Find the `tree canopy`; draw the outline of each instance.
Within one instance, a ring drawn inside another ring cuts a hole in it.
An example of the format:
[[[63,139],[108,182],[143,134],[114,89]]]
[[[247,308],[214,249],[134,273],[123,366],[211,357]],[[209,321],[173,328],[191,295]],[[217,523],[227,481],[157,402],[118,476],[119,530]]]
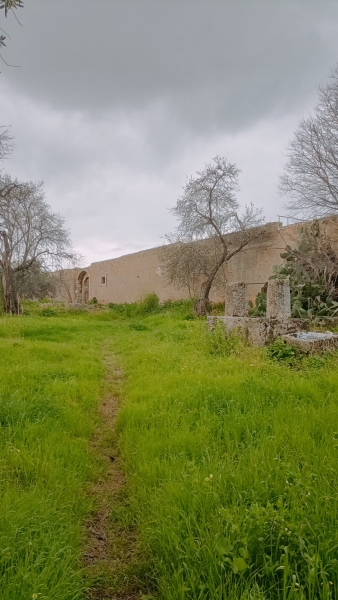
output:
[[[334,69],[326,86],[319,89],[319,101],[312,114],[301,120],[292,140],[287,149],[287,162],[279,184],[280,193],[289,197],[285,207],[295,214],[310,218],[327,216],[338,212],[338,64]]]
[[[238,180],[240,171],[235,164],[228,162],[226,158],[216,156],[212,163],[205,165],[204,171],[197,171],[196,176],[188,179],[183,189],[183,193],[171,211],[180,221],[175,232],[165,236],[171,246],[165,246],[162,253],[163,262],[168,280],[176,286],[185,285],[188,280],[197,275],[205,278],[201,286],[196,312],[205,314],[208,306],[210,289],[221,267],[253,240],[261,234],[262,230],[256,228],[264,222],[261,212],[250,203],[240,215],[240,205],[236,197],[239,186]],[[226,236],[231,232],[237,232],[236,240],[231,242]]]
[[[27,182],[23,183],[14,180],[8,175],[1,175],[0,180],[0,266],[4,298],[4,308],[6,312],[19,312],[18,292],[19,282],[28,277],[28,273],[34,274],[37,270],[45,272],[52,271],[74,263],[76,256],[72,248],[69,231],[66,227],[64,218],[59,213],[54,213],[45,201],[42,183]]]

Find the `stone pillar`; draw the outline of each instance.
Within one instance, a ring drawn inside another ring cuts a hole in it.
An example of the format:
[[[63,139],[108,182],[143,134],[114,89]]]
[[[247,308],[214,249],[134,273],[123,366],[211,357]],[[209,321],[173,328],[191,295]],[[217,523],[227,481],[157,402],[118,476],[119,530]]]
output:
[[[225,316],[242,317],[248,317],[248,287],[246,282],[237,282],[235,283],[230,283],[226,284],[225,303]]]
[[[272,319],[285,320],[291,317],[290,285],[289,279],[274,279],[268,281],[267,298],[267,305],[266,318]]]

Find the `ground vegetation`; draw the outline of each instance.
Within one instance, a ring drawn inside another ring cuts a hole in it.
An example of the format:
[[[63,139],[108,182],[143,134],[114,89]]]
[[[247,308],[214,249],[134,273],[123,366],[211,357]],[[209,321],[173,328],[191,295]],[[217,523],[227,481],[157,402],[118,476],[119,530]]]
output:
[[[20,598],[70,599],[98,598],[229,599],[334,599],[338,592],[337,566],[338,552],[336,501],[338,486],[336,471],[338,362],[336,353],[309,357],[276,342],[268,349],[246,347],[242,340],[218,327],[210,336],[204,320],[195,316],[192,302],[158,304],[153,296],[140,304],[106,307],[68,308],[48,302],[26,303],[22,316],[3,316],[0,321],[0,348],[9,360],[0,367],[1,399],[1,564],[0,595],[11,600]],[[111,500],[111,510],[107,512],[107,473],[116,460],[125,481]],[[114,396],[120,406],[113,435],[100,426],[106,410],[116,410]],[[99,538],[122,539],[118,551]],[[95,496],[95,490],[105,489],[103,503]]]

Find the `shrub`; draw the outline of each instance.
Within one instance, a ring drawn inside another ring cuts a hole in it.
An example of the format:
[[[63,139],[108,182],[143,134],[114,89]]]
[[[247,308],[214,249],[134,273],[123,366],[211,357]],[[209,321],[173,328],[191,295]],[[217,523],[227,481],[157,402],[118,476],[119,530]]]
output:
[[[157,294],[156,293],[153,293],[149,294],[142,300],[138,303],[138,310],[139,314],[149,314],[155,312],[159,309],[159,298]]]

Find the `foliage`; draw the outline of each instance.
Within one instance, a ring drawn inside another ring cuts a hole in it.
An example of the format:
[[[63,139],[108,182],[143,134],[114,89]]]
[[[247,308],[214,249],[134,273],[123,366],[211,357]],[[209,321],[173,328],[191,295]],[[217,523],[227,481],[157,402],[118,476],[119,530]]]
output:
[[[294,362],[302,353],[297,349],[295,347],[285,343],[282,339],[278,338],[267,347],[266,351],[269,358],[281,362],[286,362],[292,365]]]
[[[156,313],[164,313],[173,312],[176,314],[180,313],[184,314],[187,319],[194,319],[193,307],[195,299],[174,301],[170,300],[163,302],[165,303],[160,304],[157,294],[153,293],[148,295],[138,302],[132,303],[117,304],[111,303],[108,304],[109,309],[113,311],[117,315],[129,318],[133,318],[143,316],[145,316]]]
[[[249,316],[254,317],[260,317],[265,316],[266,312],[267,304],[267,283],[261,289],[261,291],[257,295],[255,301],[255,306],[250,299],[249,303]]]
[[[332,317],[338,315],[338,257],[332,247],[329,236],[322,232],[318,221],[313,221],[310,225],[306,224],[300,228],[297,247],[293,249],[287,244],[285,251],[279,255],[286,261],[281,265],[273,266],[274,273],[269,279],[282,278],[289,278],[290,283],[291,303],[292,316],[297,318]],[[265,316],[266,310],[266,285],[257,296],[255,302],[255,307],[250,303],[250,316]]]
[[[138,306],[139,314],[149,314],[157,311],[159,307],[159,298],[157,294],[156,293],[152,293],[147,295],[144,299],[140,301]]]
[[[298,246],[294,249],[287,245],[286,251],[280,255],[286,261],[283,265],[274,267],[274,274],[271,278],[282,278],[289,277],[290,281],[291,301],[292,314],[294,317],[335,316],[338,312],[338,257],[332,248],[329,237],[321,232],[319,221],[314,221],[309,225],[305,225],[300,229]]]
[[[5,15],[7,18],[8,11],[11,10],[16,9],[19,7],[23,7],[23,3],[22,0],[0,0],[0,9],[4,9],[5,11]]]

